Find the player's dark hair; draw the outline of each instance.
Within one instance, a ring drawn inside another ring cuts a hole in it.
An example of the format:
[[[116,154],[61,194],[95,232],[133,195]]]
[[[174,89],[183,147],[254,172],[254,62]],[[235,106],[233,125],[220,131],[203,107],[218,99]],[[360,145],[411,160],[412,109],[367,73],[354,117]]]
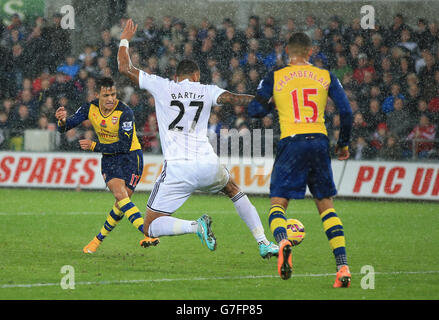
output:
[[[310,37],[306,34],[302,32],[297,32],[292,35],[289,39],[288,44],[288,50],[290,55],[296,55],[305,56],[312,47],[312,42]]]
[[[200,72],[200,69],[197,63],[192,60],[190,60],[186,59],[179,62],[176,69],[176,75],[179,76],[186,75],[190,75],[197,72]]]
[[[111,88],[116,85],[115,84],[113,79],[109,77],[105,77],[98,79],[96,83],[96,87],[100,92],[101,88]]]

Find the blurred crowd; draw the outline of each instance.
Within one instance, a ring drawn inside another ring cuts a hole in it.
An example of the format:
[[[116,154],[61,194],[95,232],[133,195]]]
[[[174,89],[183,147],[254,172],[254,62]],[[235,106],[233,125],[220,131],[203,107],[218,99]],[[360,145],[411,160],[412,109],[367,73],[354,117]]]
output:
[[[220,25],[214,25],[206,18],[198,25],[192,25],[179,18],[165,17],[158,22],[153,16],[139,22],[138,32],[130,43],[130,53],[133,64],[149,73],[173,79],[177,63],[182,59],[194,59],[200,66],[202,83],[214,84],[233,92],[255,94],[260,81],[269,70],[289,63],[283,49],[291,33],[302,30],[312,38],[313,50],[310,62],[319,67],[328,69],[336,75],[346,90],[354,115],[351,149],[352,158],[359,160],[370,159],[394,160],[420,158],[427,159],[439,159],[437,133],[439,121],[439,24],[420,18],[415,25],[407,25],[403,16],[398,13],[389,26],[377,24],[373,30],[362,30],[359,19],[344,21],[336,15],[323,23],[310,14],[303,25],[297,25],[294,17],[282,22],[271,16],[250,16],[246,28],[240,29],[229,19],[225,18]],[[84,46],[79,55],[73,55],[69,31],[60,27],[61,16],[57,15],[47,20],[41,16],[25,26],[18,15],[13,15],[9,26],[0,25],[0,149],[22,150],[24,130],[30,128],[55,130],[54,112],[61,105],[72,113],[85,102],[94,100],[96,79],[102,76],[111,76],[116,80],[119,98],[134,109],[137,130],[145,152],[161,153],[153,97],[146,92],[137,89],[117,72],[117,51],[121,32],[127,19],[123,17],[119,23],[100,32],[100,41]],[[245,106],[221,106],[213,109],[209,122],[209,137],[217,142],[228,137],[227,129],[234,129],[242,138],[252,134],[252,129],[273,130],[275,137],[279,135],[275,112],[261,119],[248,118]],[[93,136],[91,125],[86,121],[82,126],[63,135],[60,147],[63,150],[79,150],[78,139]],[[340,122],[336,106],[329,100],[325,113],[329,138],[333,146],[337,141]]]

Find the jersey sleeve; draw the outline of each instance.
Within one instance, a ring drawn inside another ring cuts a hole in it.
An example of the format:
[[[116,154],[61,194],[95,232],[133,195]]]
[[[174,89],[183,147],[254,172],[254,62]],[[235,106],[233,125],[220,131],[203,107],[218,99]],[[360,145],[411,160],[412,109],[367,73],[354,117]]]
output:
[[[104,144],[97,142],[93,149],[94,152],[99,152],[108,154],[125,153],[129,152],[131,148],[134,130],[134,115],[132,109],[126,108],[128,109],[124,110],[120,118],[118,135],[119,137],[119,141],[112,143],[108,144]]]
[[[274,108],[274,104],[269,102],[273,95],[274,75],[274,71],[271,71],[262,79],[258,86],[257,91],[255,97],[248,106],[247,110],[250,117],[262,117],[266,115],[271,112]]]
[[[90,105],[91,104],[87,103],[78,108],[77,110],[74,114],[66,119],[66,122],[63,126],[58,120],[57,128],[59,132],[63,133],[79,125],[84,121],[88,119],[89,109],[90,109]]]
[[[167,86],[169,82],[169,80],[156,75],[152,75],[145,72],[141,70],[139,70],[139,87],[140,89],[144,89],[148,91],[154,96],[156,96],[159,92],[163,91],[163,86]]]
[[[352,128],[353,117],[351,108],[348,99],[344,90],[340,82],[336,76],[330,73],[330,77],[331,81],[328,92],[329,97],[333,100],[339,112],[340,116],[340,130],[339,139],[337,143],[340,147],[344,147],[348,145],[350,140]]]

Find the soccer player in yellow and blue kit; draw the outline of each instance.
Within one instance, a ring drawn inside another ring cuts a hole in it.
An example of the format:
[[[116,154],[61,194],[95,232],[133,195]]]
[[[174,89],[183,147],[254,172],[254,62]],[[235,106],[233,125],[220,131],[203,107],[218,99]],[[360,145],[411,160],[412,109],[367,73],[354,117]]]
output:
[[[97,142],[87,139],[83,139],[79,141],[81,149],[102,153],[101,166],[101,171],[106,184],[115,197],[116,201],[99,233],[94,237],[90,243],[83,248],[83,253],[94,253],[107,235],[111,232],[120,220],[125,216],[143,235],[143,219],[139,210],[130,199],[143,172],[143,154],[136,134],[133,111],[125,104],[116,98],[116,88],[114,82],[111,78],[103,78],[98,81],[97,99],[83,105],[71,116],[67,118],[67,111],[62,107],[58,108],[55,115],[58,120],[58,132],[65,132],[79,125],[86,120],[90,120],[99,141]],[[150,245],[158,244],[158,238],[149,238]]]
[[[343,226],[335,211],[332,198],[337,192],[333,179],[329,149],[329,142],[325,125],[324,114],[328,96],[333,100],[339,110],[341,125],[336,151],[339,160],[346,160],[350,157],[348,147],[352,126],[352,112],[344,90],[338,79],[331,72],[314,66],[308,62],[312,49],[311,40],[305,33],[294,33],[285,48],[290,60],[287,66],[268,73],[259,85],[255,99],[248,105],[248,114],[252,117],[262,117],[277,108],[281,133],[271,177],[270,188],[271,207],[269,217],[270,228],[280,246],[278,260],[278,272],[282,279],[290,278],[292,271],[292,245],[287,238],[285,213],[290,199],[304,199],[307,185],[317,206],[329,243],[336,260],[337,274],[334,287],[350,287],[351,276],[347,261]]]

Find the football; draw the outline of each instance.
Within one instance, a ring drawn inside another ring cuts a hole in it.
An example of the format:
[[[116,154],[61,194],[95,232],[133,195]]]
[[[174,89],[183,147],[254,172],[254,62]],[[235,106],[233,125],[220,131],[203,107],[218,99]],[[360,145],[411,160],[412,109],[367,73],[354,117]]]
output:
[[[294,247],[298,245],[302,242],[306,235],[304,226],[299,220],[295,219],[288,219],[287,222],[287,232],[288,240],[290,240]]]

